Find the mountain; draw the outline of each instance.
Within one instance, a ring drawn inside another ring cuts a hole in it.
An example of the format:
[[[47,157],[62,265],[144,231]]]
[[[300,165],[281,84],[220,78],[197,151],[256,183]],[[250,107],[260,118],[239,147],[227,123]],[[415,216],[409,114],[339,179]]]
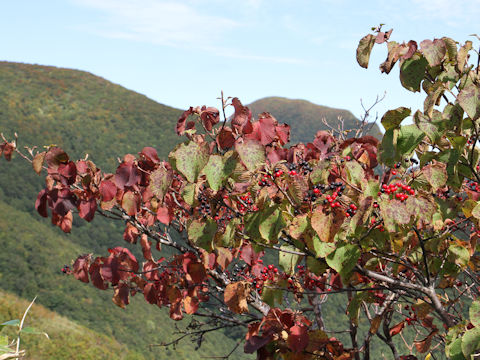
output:
[[[323,124],[322,119],[326,120],[328,124],[336,128],[340,118],[344,120],[344,130],[355,129],[358,127],[359,121],[350,111],[327,107],[315,104],[305,100],[296,100],[279,97],[267,97],[258,100],[248,105],[254,117],[263,112],[269,112],[281,123],[288,123],[291,127],[291,143],[294,144],[300,142],[309,142],[313,141],[315,134],[318,130],[325,130],[329,129]],[[369,134],[377,137],[382,136],[379,127],[375,124],[371,129]]]
[[[138,256],[139,248],[122,241],[123,223],[114,223],[98,216],[91,224],[75,217],[72,234],[65,234],[37,214],[34,208],[34,200],[44,185],[42,179],[33,172],[29,163],[18,158],[9,163],[0,160],[0,290],[24,299],[31,299],[38,294],[36,303],[55,313],[50,315],[73,323],[64,328],[71,336],[69,342],[83,342],[87,347],[90,340],[77,336],[76,329],[89,329],[85,336],[96,334],[111,348],[140,359],[199,358],[226,355],[243,335],[242,330],[207,334],[204,344],[198,351],[194,351],[195,345],[188,341],[181,342],[175,349],[154,348],[150,350],[149,345],[173,339],[174,323],[169,317],[166,310],[148,304],[138,296],[132,298],[131,304],[125,309],[118,308],[111,301],[112,291],[99,291],[90,284],[84,284],[61,273],[60,269],[78,255],[87,252],[105,256],[107,248],[120,245],[127,247]],[[0,131],[10,140],[17,131],[19,146],[29,145],[46,146],[53,144],[59,145],[74,159],[88,156],[104,171],[114,171],[118,156],[128,153],[136,154],[145,146],[153,146],[164,159],[177,142],[182,140],[174,132],[176,122],[182,111],[162,104],[94,75],[82,71],[45,66],[6,62],[0,62]],[[269,110],[280,121],[292,125],[292,141],[311,141],[316,130],[321,128],[319,120],[326,112],[334,122],[338,114],[353,122],[353,115],[347,112],[318,106],[305,101],[268,97],[250,105],[254,114]],[[0,322],[16,317],[7,309],[10,305],[0,301]],[[239,346],[232,358],[248,358]],[[79,351],[72,355],[72,359],[90,358]],[[188,325],[188,320],[179,324],[180,328]],[[30,353],[36,358],[41,358],[40,354]],[[103,358],[122,358],[109,355]],[[40,345],[31,349],[43,349]]]

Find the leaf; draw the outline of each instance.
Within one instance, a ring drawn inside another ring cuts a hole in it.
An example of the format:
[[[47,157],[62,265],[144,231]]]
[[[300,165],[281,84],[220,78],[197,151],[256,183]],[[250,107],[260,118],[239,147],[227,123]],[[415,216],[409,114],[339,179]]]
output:
[[[352,160],[345,163],[345,170],[346,170],[349,182],[355,184],[360,184],[365,178],[365,172],[360,164],[360,163],[355,160]]]
[[[470,259],[470,253],[468,249],[462,246],[458,245],[450,245],[448,249],[449,255],[449,260],[454,262],[457,265],[463,268],[467,266]]]
[[[136,215],[139,209],[141,200],[139,195],[131,191],[127,191],[123,196],[122,201],[122,208],[126,211],[129,216],[133,216]]]
[[[169,155],[170,164],[183,174],[190,183],[196,182],[198,176],[208,161],[209,157],[208,143],[197,143],[193,141],[192,141],[178,145]]]
[[[427,180],[435,191],[445,186],[447,181],[448,176],[447,178],[446,164],[435,161],[433,163],[426,166],[422,168],[422,171]]]
[[[468,57],[468,53],[472,48],[472,42],[470,41],[466,41],[464,45],[460,48],[457,54],[456,61],[456,66],[459,72],[462,73],[467,62]]]
[[[356,53],[356,58],[359,65],[364,68],[368,68],[368,65],[371,52],[375,43],[376,38],[377,37],[371,34],[367,34],[369,35],[364,36],[359,42]]]
[[[279,265],[284,269],[285,273],[289,274],[290,275],[295,272],[295,268],[301,257],[299,255],[283,251],[279,251]],[[279,248],[282,250],[291,251],[295,251],[299,252],[297,248],[291,245],[283,245]]]
[[[35,172],[40,175],[44,161],[46,153],[45,151],[36,154],[32,161],[32,166]]]
[[[151,173],[150,178],[150,182],[149,187],[152,192],[158,199],[162,201],[172,181],[173,177],[173,172],[168,170],[163,166],[159,166],[155,171]]]
[[[410,221],[410,213],[407,211],[406,204],[398,200],[394,199],[382,198],[379,202],[380,212],[382,216],[386,230],[390,232],[394,232],[397,225],[407,225]]]
[[[420,91],[420,85],[425,75],[425,71],[428,64],[426,58],[418,54],[414,54],[412,57],[403,61],[400,67],[400,80],[404,88],[410,91],[415,92]]]
[[[313,213],[311,219],[311,224],[312,228],[316,231],[321,241],[326,242],[333,242],[334,237],[340,228],[344,218],[344,213],[336,213],[332,211],[327,213],[323,209],[322,207],[317,207]]]
[[[286,225],[281,212],[278,207],[274,207],[272,212],[269,215],[267,212],[266,216],[260,219],[259,230],[260,234],[267,242],[272,243],[276,243],[278,239],[279,234]]]
[[[235,138],[233,134],[231,129],[229,127],[225,127],[223,128],[222,128],[217,136],[216,140],[218,145],[220,149],[225,150],[231,148],[235,143]]]
[[[430,118],[432,118],[433,114],[433,110],[439,99],[439,98],[443,93],[445,89],[444,83],[440,82],[436,82],[430,89],[430,91],[427,97],[425,98],[424,103],[424,113]]]
[[[170,224],[174,218],[174,214],[173,209],[172,207],[158,207],[157,209],[157,213],[156,218],[162,223],[166,225]]]
[[[231,251],[226,248],[222,247],[217,247],[216,249],[218,253],[217,262],[222,268],[224,271],[232,261],[233,259],[233,255]]]
[[[424,339],[420,341],[415,341],[414,344],[416,348],[419,353],[425,353],[430,349],[433,336],[438,332],[438,330],[436,331],[434,330]]]
[[[248,312],[247,298],[250,292],[250,284],[246,281],[238,281],[240,282],[231,283],[226,286],[224,293],[224,300],[228,307],[232,312],[240,314]]]
[[[115,183],[109,180],[102,180],[99,187],[99,191],[102,197],[102,201],[105,202],[111,201],[115,197],[117,190]]]
[[[440,39],[428,40],[428,39],[421,42],[420,45],[422,51],[430,66],[433,67],[439,65],[442,61],[446,54],[447,49],[444,41]]]
[[[203,221],[197,220],[193,220],[188,226],[188,236],[191,241],[198,246],[208,251],[211,251],[211,244],[217,230],[217,225],[215,221],[210,219]]]
[[[318,235],[314,235],[311,239],[307,239],[307,243],[309,250],[314,251],[317,257],[320,258],[324,258],[334,251],[335,249],[335,244],[331,242],[325,242],[320,239]]]
[[[185,312],[188,314],[195,314],[199,307],[199,300],[195,297],[186,296],[184,300],[184,304]]]
[[[411,108],[401,107],[400,107],[395,109],[387,111],[384,115],[381,120],[381,122],[385,129],[386,130],[397,128],[405,118],[409,116],[411,112]]]
[[[20,320],[16,319],[12,320],[10,320],[5,322],[1,324],[0,323],[0,327],[9,326],[19,326],[20,324]]]
[[[480,92],[478,88],[475,84],[471,83],[464,87],[460,92],[457,97],[458,102],[462,108],[472,120],[476,120],[480,118]]]
[[[290,333],[288,337],[288,344],[290,349],[295,352],[299,352],[304,350],[307,347],[309,339],[306,325],[293,325],[289,330]]]
[[[470,321],[475,327],[480,328],[480,300],[477,300],[473,301],[469,309],[469,313]]]
[[[247,169],[251,171],[257,169],[261,165],[265,163],[265,148],[258,141],[254,140],[247,140],[243,141],[240,139],[235,142],[235,149],[239,155],[240,159],[247,168]]]
[[[432,142],[436,142],[442,137],[442,133],[439,129],[441,125],[440,122],[431,121],[431,119],[426,116],[418,109],[413,116],[414,121],[418,128],[426,134]]]
[[[462,348],[461,343],[462,345],[462,338],[457,338],[457,339],[447,346],[445,350],[446,350],[446,354],[450,360],[466,360],[464,356],[463,355]]]
[[[400,333],[404,327],[405,325],[405,321],[401,321],[401,322],[392,327],[389,331],[390,336],[394,336]]]
[[[463,336],[461,346],[463,355],[468,359],[476,350],[480,349],[480,329],[478,328],[472,328],[474,329],[467,330]]]
[[[223,157],[219,155],[210,155],[207,165],[204,167],[203,172],[206,176],[209,184],[213,191],[218,191],[226,179],[232,172],[235,168],[236,164],[236,160],[233,155],[233,153],[230,153],[230,156],[224,155]]]
[[[397,152],[404,155],[409,155],[413,152],[423,139],[424,139],[425,135],[416,125],[412,124],[413,125],[402,126],[399,132],[397,142]]]
[[[359,258],[361,254],[359,249],[357,245],[351,244],[345,244],[347,245],[337,246],[336,250],[330,254],[326,258],[327,264],[341,275],[343,282],[346,279],[348,279]]]

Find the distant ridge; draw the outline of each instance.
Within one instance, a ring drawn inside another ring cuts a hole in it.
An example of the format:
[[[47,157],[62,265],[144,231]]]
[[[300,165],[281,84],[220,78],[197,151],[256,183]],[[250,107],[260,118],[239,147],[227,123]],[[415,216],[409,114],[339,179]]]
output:
[[[321,122],[322,118],[326,119],[328,123],[335,127],[340,116],[344,121],[346,129],[356,128],[358,120],[350,111],[323,106],[315,104],[306,100],[290,99],[282,97],[267,97],[258,100],[248,105],[251,110],[254,117],[263,112],[270,112],[280,123],[288,123],[291,127],[291,143],[306,142],[311,142],[315,134],[318,130],[325,130],[328,128]],[[382,134],[376,124],[371,129],[370,134],[377,137]]]

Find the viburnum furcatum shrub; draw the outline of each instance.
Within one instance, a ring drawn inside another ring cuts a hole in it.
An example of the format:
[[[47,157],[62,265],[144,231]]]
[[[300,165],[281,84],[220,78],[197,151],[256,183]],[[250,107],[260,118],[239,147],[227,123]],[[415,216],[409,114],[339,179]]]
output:
[[[472,41],[459,44],[449,38],[399,43],[389,40],[391,33],[379,29],[361,39],[357,51],[358,64],[366,69],[374,44],[386,44],[389,54],[379,70],[388,74],[398,61],[401,83],[408,91],[425,93],[424,109],[413,112],[404,106],[386,112],[380,120],[386,131],[381,142],[371,136],[346,137],[319,130],[312,143],[289,145],[290,128],[265,112],[256,119],[237,98],[222,100],[222,110],[211,107],[191,107],[179,118],[175,132],[186,140],[171,151],[168,160],[160,160],[155,149],[147,146],[137,155],[126,154],[114,174],[104,173],[91,160],[72,161],[62,149],[54,146],[43,152],[21,153],[16,142],[4,140],[0,150],[8,161],[15,152],[31,162],[36,173],[46,172],[46,187],[39,193],[34,207],[65,232],[71,232],[73,213],[90,222],[97,215],[125,221],[124,241],[140,244],[144,259],[138,259],[122,245],[109,249],[105,256],[82,255],[62,270],[102,290],[113,289],[113,303],[124,308],[132,295],[143,296],[147,303],[168,308],[171,319],[180,320],[187,314],[209,319],[191,328],[189,334],[201,339],[204,333],[222,328],[235,327],[245,328],[244,350],[263,359],[370,359],[372,338],[381,340],[395,359],[435,358],[443,354],[452,359],[469,359],[480,350],[480,257],[476,250],[480,232],[479,148],[480,90],[479,68],[469,63]],[[348,341],[341,342],[325,325],[321,304],[336,297],[345,302],[348,317],[344,327]],[[263,263],[265,252],[278,254],[276,265]],[[234,114],[229,122],[223,110],[232,105]],[[402,125],[407,116],[414,121]]]

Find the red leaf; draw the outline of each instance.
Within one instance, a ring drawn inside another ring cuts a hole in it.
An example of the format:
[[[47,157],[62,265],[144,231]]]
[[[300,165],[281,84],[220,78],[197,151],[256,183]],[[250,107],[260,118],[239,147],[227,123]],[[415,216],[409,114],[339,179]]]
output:
[[[52,224],[56,225],[56,226],[60,227],[63,232],[68,233],[71,231],[73,220],[73,216],[71,212],[72,211],[68,211],[64,216],[62,216],[54,212],[52,212]]]
[[[193,109],[191,106],[188,110],[184,111],[180,117],[177,122],[176,129],[177,136],[178,135],[183,135],[185,130],[185,125],[186,119],[193,113]]]
[[[130,162],[126,163],[124,162],[118,166],[115,176],[114,181],[118,188],[122,189],[125,187],[130,187],[136,185],[140,181],[141,177],[139,171],[134,163]]]
[[[156,164],[160,162],[157,151],[152,147],[144,147],[140,153],[146,160],[152,163]]]
[[[69,158],[68,156],[61,148],[57,147],[51,147],[47,152],[45,156],[45,161],[49,169],[57,169],[60,164],[65,164],[68,162]]]
[[[295,352],[299,352],[304,350],[308,344],[308,340],[309,340],[308,336],[307,327],[303,326],[296,325],[290,328],[290,333],[288,337],[288,344],[291,350]]]
[[[284,145],[290,141],[290,126],[287,124],[281,124],[275,127],[276,134],[279,139],[281,145]]]
[[[203,106],[201,109],[200,116],[201,119],[203,124],[207,131],[211,131],[213,127],[213,125],[217,124],[219,121],[219,110],[213,107],[208,107]]]
[[[116,305],[122,308],[125,308],[129,303],[129,289],[128,285],[124,283],[119,283],[114,289],[114,294],[112,300]]]
[[[404,327],[405,325],[405,321],[401,321],[401,322],[391,328],[389,332],[390,336],[394,336],[400,333]]]
[[[73,268],[73,273],[76,279],[81,281],[87,283],[89,282],[88,273],[90,262],[91,257],[88,253],[87,255],[83,255],[78,257],[74,263]]]
[[[177,321],[183,319],[182,306],[182,301],[178,301],[170,305],[170,318]]]
[[[141,237],[141,241],[140,241],[144,258],[153,262],[154,262],[151,251],[151,243],[148,239],[147,235],[145,234],[144,233]]]
[[[257,263],[259,258],[261,258],[264,254],[263,250],[258,253],[255,252],[250,244],[247,245],[243,246],[241,252],[240,256],[245,262],[246,263],[251,266],[256,264]]]
[[[15,148],[13,144],[11,143],[4,143],[0,145],[0,156],[3,154],[6,160],[10,162],[11,158],[13,151]]]
[[[135,244],[137,240],[137,238],[140,232],[139,231],[136,227],[129,223],[127,223],[123,236],[124,240],[130,243]]]
[[[89,267],[90,278],[94,286],[98,288],[99,289],[104,290],[108,288],[108,284],[106,284],[100,273],[100,258],[96,258],[93,264]]]
[[[331,147],[334,145],[335,141],[333,137],[326,131],[318,131],[313,142],[313,144],[318,150],[320,154],[320,159],[327,157],[330,152]]]
[[[58,189],[56,188],[49,192],[49,204],[53,211],[60,216],[64,216],[71,210],[77,208],[77,199],[74,194],[68,188]]]
[[[95,212],[97,208],[97,203],[94,197],[90,197],[89,199],[81,199],[78,206],[79,214],[80,217],[89,222],[94,219]]]
[[[219,147],[223,150],[229,149],[233,146],[235,142],[235,138],[233,134],[231,129],[228,127],[224,127],[219,133],[217,136],[216,140]]]
[[[418,48],[417,42],[413,40],[410,40],[408,43],[409,48],[407,52],[402,56],[401,57],[402,60],[405,60],[410,58],[414,55]]]
[[[102,180],[99,187],[99,190],[102,197],[102,201],[106,202],[110,201],[115,197],[117,190],[115,183],[109,180]]]
[[[273,334],[269,334],[261,337],[259,336],[253,336],[249,337],[245,343],[244,348],[244,352],[248,354],[254,353],[254,352],[263,347],[269,343],[273,340]]]
[[[145,299],[148,303],[152,304],[156,304],[157,302],[157,290],[154,284],[150,283],[147,283],[144,288],[143,291]]]
[[[235,112],[232,121],[232,125],[236,130],[239,133],[247,134],[252,132],[253,129],[250,121],[252,117],[252,113],[248,107],[244,107],[238,98],[232,98],[232,105],[234,106]]]
[[[77,173],[77,169],[75,163],[71,161],[67,162],[69,163],[63,164],[63,163],[59,165],[57,170],[60,175],[60,182],[64,185],[70,185],[74,183],[76,178]]]
[[[157,210],[157,219],[162,223],[166,225],[169,225],[174,218],[173,209],[169,207],[159,207]]]
[[[192,262],[188,264],[187,268],[187,272],[191,279],[193,283],[198,284],[200,284],[205,280],[206,276],[205,268],[204,268],[203,264],[199,263],[194,263]]]
[[[47,208],[47,206],[48,194],[46,189],[44,189],[39,192],[35,204],[35,208],[42,217],[48,217]]]

